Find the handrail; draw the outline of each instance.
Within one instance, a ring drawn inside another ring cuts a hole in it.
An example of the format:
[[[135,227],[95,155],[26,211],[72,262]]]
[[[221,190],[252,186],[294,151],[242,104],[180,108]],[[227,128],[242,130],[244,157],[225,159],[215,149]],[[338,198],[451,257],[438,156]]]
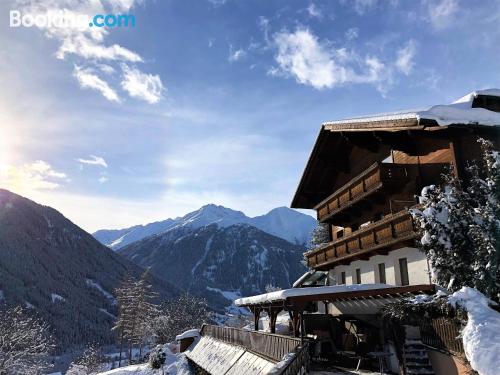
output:
[[[301,344],[300,339],[293,337],[286,336],[262,332],[246,330],[232,327],[227,327],[204,324],[201,330],[201,335],[210,337],[227,343],[245,348],[249,351],[277,362],[281,361],[285,355],[296,351]]]
[[[281,370],[275,374],[280,375],[300,375],[307,374],[309,369],[309,364],[310,360],[309,355],[309,346],[306,341],[294,354],[294,356],[284,367],[280,369]]]
[[[327,248],[350,240],[357,237],[362,234],[369,232],[394,220],[407,215],[410,215],[409,211],[405,210],[392,214],[386,215],[383,219],[376,221],[351,233],[345,236],[334,241],[329,242],[313,250],[304,253],[305,256],[314,255],[319,253],[323,251]]]

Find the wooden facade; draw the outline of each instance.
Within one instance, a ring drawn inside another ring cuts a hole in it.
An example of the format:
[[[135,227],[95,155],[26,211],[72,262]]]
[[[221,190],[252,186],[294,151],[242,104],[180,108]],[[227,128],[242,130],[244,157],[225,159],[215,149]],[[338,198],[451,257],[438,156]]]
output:
[[[466,164],[481,157],[480,145],[477,141],[480,137],[492,140],[496,146],[500,146],[498,127],[465,126],[449,127],[436,126],[424,128],[417,123],[408,123],[404,130],[389,122],[382,128],[366,127],[362,129],[358,123],[355,129],[351,124],[323,125],[292,204],[292,208],[307,208],[316,210],[318,220],[330,226],[330,243],[306,254],[308,266],[318,270],[328,270],[337,265],[345,264],[379,254],[385,254],[392,249],[411,246],[416,236],[408,209],[419,203],[417,197],[424,186],[441,183],[442,173],[450,169],[459,177],[466,179]]]

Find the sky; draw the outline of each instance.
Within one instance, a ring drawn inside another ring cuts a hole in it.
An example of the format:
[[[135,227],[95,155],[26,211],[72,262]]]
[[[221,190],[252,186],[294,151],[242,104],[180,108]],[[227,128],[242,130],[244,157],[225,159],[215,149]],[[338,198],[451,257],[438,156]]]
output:
[[[56,209],[87,231],[108,228],[119,228],[179,216],[212,202],[255,216],[279,206],[289,206],[322,122],[360,115],[446,104],[476,89],[500,87],[500,0],[436,0],[428,1],[378,0],[309,1],[239,0],[7,0],[0,4],[0,186]],[[35,27],[10,27],[9,16],[11,10],[34,15],[63,10],[74,15],[133,14],[136,26],[116,28],[39,26]]]

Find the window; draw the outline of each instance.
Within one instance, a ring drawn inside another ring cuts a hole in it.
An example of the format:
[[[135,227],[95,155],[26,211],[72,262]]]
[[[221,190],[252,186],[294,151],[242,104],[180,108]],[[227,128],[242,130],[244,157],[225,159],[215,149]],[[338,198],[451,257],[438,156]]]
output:
[[[357,268],[355,271],[356,280],[356,284],[361,284],[361,272],[360,268]]]
[[[344,229],[340,229],[342,230],[339,230],[336,232],[337,238],[342,238],[344,235]]]
[[[385,267],[385,263],[379,263],[378,266],[378,275],[379,283],[384,284],[386,284],[386,276]]]
[[[407,260],[406,258],[403,258],[399,259],[399,267],[401,284],[402,286],[409,285],[409,280],[408,269]]]
[[[345,272],[341,272],[340,279],[340,284],[344,284],[345,286],[346,282],[346,274]]]

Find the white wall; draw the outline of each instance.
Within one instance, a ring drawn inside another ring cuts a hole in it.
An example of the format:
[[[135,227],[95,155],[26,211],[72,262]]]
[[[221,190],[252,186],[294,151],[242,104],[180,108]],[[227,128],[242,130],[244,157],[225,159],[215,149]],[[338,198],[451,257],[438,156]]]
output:
[[[406,247],[390,251],[387,255],[376,255],[367,260],[361,260],[355,261],[348,265],[342,266],[337,266],[333,269],[329,271],[330,285],[341,284],[341,272],[346,272],[346,285],[355,284],[355,270],[360,267],[361,273],[361,283],[365,284],[370,283],[379,283],[378,266],[379,263],[385,263],[386,283],[392,285],[401,286],[401,281],[399,267],[399,258],[407,258],[409,282],[410,285],[425,284],[430,284],[428,264],[424,253],[415,248]]]

